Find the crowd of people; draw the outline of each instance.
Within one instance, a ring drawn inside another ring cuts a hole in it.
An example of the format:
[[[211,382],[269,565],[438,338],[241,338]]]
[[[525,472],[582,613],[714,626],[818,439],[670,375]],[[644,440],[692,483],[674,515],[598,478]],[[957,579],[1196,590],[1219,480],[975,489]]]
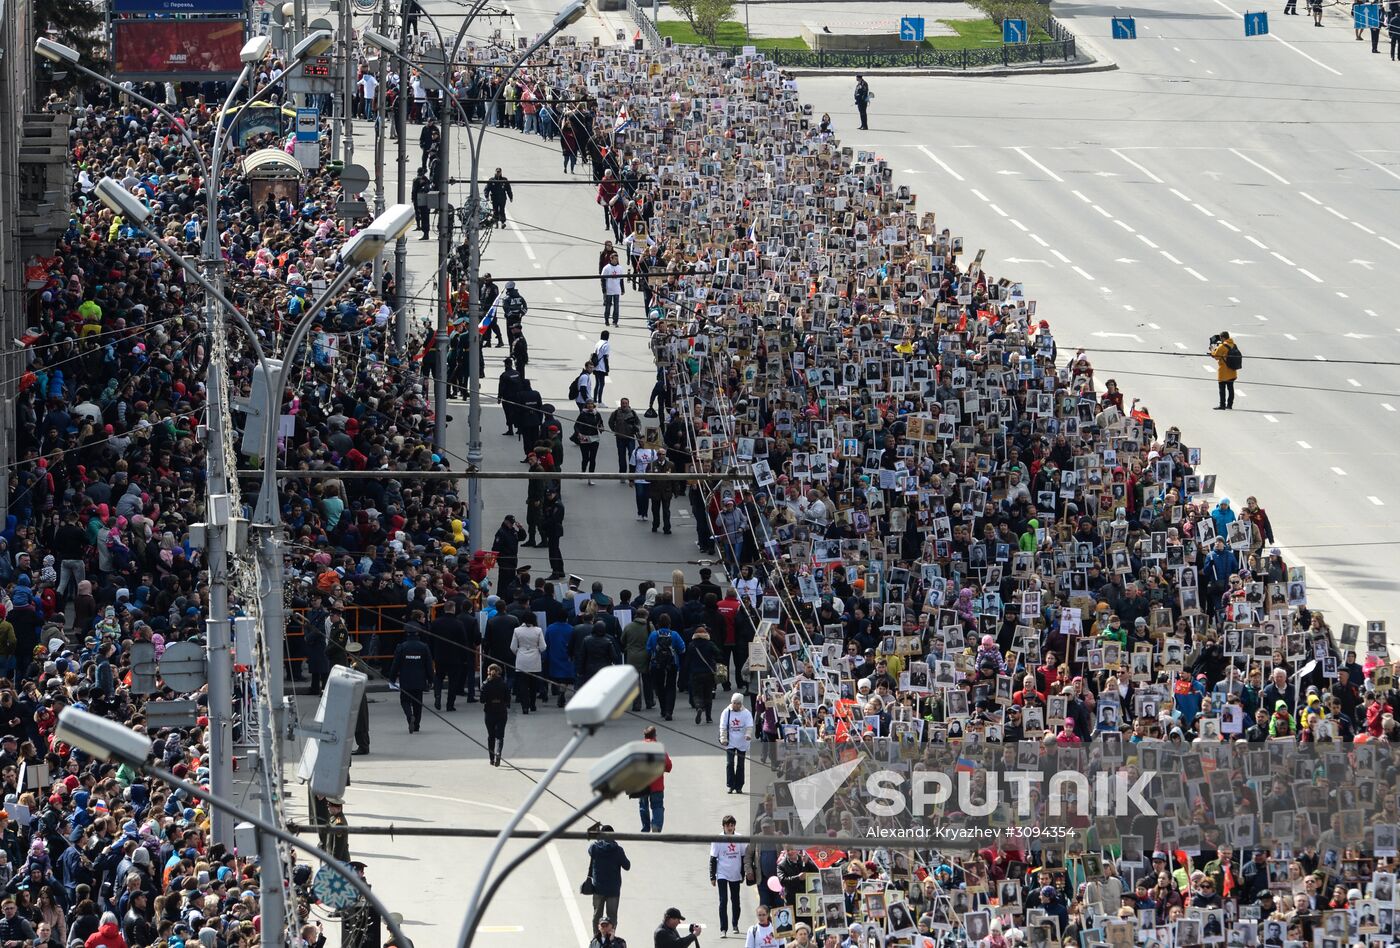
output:
[[[498,579],[484,647],[489,661],[509,666],[512,623],[545,627],[543,665],[557,695],[607,662],[630,661],[643,674],[646,708],[671,721],[678,694],[688,696],[697,724],[713,721],[713,695],[734,681],[761,759],[749,765],[785,777],[784,754],[810,747],[919,761],[1029,744],[1039,755],[1076,747],[1123,773],[1172,760],[1185,784],[1153,784],[1168,817],[1135,834],[1073,833],[1061,841],[1007,837],[964,853],[951,847],[794,850],[759,845],[745,878],[767,910],[750,944],[1392,944],[1397,774],[1386,748],[1400,737],[1400,704],[1382,622],[1334,627],[1309,601],[1306,572],[1286,562],[1264,506],[1218,496],[1197,448],[1097,373],[1085,352],[1060,353],[1045,312],[1015,280],[986,273],[981,257],[924,211],[878,155],[845,148],[800,102],[796,83],[760,59],[717,60],[678,48],[649,53],[641,70],[632,51],[589,52],[570,65],[599,79],[597,113],[636,127],[617,135],[597,181],[605,210],[619,193],[646,209],[622,228],[607,214],[612,239],[599,258],[605,322],[614,319],[615,241],[643,248],[627,273],[644,290],[658,377],[648,413],[614,425],[587,396],[592,359],[577,376],[579,424],[617,440],[617,470],[636,474],[639,519],[675,490],[643,476],[660,456],[669,470],[727,475],[687,485],[698,545],[723,563],[696,583],[641,581],[627,590]],[[1277,759],[1373,744],[1370,767],[1275,772],[1218,752],[1257,744]],[[781,836],[802,829],[780,780],[761,790],[753,833]],[[817,829],[848,840],[878,825],[853,797],[840,818]],[[729,788],[743,790],[742,761],[724,708]]]
[[[671,722],[681,695],[727,753],[727,788],[742,795],[754,770],[783,775],[786,749],[837,748],[888,760],[999,745],[1088,748],[1132,771],[1157,747],[1345,748],[1400,740],[1400,706],[1382,624],[1335,629],[1309,604],[1306,574],[1284,562],[1263,506],[1219,498],[1195,448],[1096,372],[1083,351],[1062,359],[1045,315],[1015,280],[995,277],[870,153],[852,151],[800,103],[796,82],[760,59],[561,45],[525,77],[511,110],[470,116],[541,133],[558,103],[564,160],[587,158],[612,240],[599,261],[605,320],[619,317],[622,269],[642,295],[658,374],[646,409],[599,410],[609,351],[597,349],[579,374],[572,412],[547,404],[527,378],[521,309],[502,308],[512,354],[497,393],[532,471],[560,470],[566,429],[580,448],[612,435],[618,470],[633,474],[638,517],[670,531],[670,500],[684,494],[713,570],[611,590],[564,573],[564,485],[532,480],[523,523],[505,515],[485,555],[465,556],[471,524],[449,478],[393,478],[394,471],[447,471],[457,459],[433,449],[428,360],[393,350],[393,273],[376,286],[367,267],[322,317],[281,409],[290,419],[282,468],[387,472],[384,478],[282,481],[294,675],[320,685],[331,662],[353,662],[400,683],[410,733],[420,726],[425,698],[482,700],[499,764],[509,706],[533,712],[611,663],[630,662],[644,679],[637,706]],[[203,514],[206,340],[200,295],[136,230],[93,199],[94,181],[111,175],[153,208],[152,226],[181,251],[198,253],[205,187],[221,188],[219,236],[233,294],[271,353],[340,266],[334,248],[362,222],[338,220],[335,177],[309,173],[296,200],[255,201],[239,162],[273,137],[240,140],[206,182],[179,134],[158,114],[91,91],[85,107],[55,96],[48,107],[73,112],[74,215],[35,292],[28,366],[16,405],[19,450],[0,555],[5,615],[0,624],[0,726],[11,873],[0,941],[56,945],[249,944],[258,936],[257,865],[209,840],[206,808],[126,769],[99,763],[52,738],[56,712],[72,704],[143,728],[143,698],[129,689],[130,644],[199,639],[207,613],[207,575],[189,529]],[[1191,776],[1152,835],[995,842],[972,853],[884,846],[813,851],[755,844],[746,860],[722,849],[714,871],[756,889],[757,922],[741,929],[732,887],[726,925],[752,945],[1103,944],[1388,944],[1394,941],[1396,771],[1382,767],[1341,793],[1330,769],[1271,781],[1241,765]],[[154,732],[156,755],[179,775],[207,778],[205,718],[195,728]],[[758,836],[799,831],[780,781],[755,779]],[[194,94],[171,107],[202,148],[215,129],[213,99]],[[247,397],[254,373],[246,345],[231,339],[230,394]],[[847,839],[872,826],[856,802],[825,831]],[[521,545],[549,547],[551,575],[535,578],[518,562]],[[660,786],[642,802],[644,826],[661,830]],[[660,470],[724,475],[675,484],[644,477]],[[443,114],[430,91],[414,89],[416,118]],[[356,752],[370,752],[363,719]]]

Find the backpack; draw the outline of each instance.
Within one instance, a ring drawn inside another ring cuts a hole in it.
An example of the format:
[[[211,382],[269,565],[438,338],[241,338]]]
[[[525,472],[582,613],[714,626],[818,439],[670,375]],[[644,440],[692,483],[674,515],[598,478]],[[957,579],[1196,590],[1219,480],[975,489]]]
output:
[[[660,670],[668,670],[676,666],[674,644],[670,630],[663,630],[658,636],[655,648],[650,663],[650,667],[653,672]]]
[[[1226,367],[1232,370],[1238,370],[1242,368],[1242,354],[1238,346],[1231,340],[1225,359],[1225,363]]]
[[[578,399],[580,386],[578,377],[575,377],[571,382],[568,391],[568,398],[575,401]]]

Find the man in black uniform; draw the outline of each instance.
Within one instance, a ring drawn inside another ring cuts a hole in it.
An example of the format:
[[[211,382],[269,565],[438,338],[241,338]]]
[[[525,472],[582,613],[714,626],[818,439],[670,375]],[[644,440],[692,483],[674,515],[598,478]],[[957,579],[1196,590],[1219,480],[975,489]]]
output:
[[[454,711],[457,696],[461,694],[467,671],[467,640],[466,629],[457,615],[457,603],[449,599],[443,604],[442,613],[430,624],[431,648],[434,655],[434,669],[433,684],[435,708],[441,709],[444,683],[447,687],[447,711]],[[475,701],[476,683],[472,680],[468,695],[469,701]]]
[[[416,221],[416,226],[420,231],[422,240],[429,240],[430,220],[431,208],[429,194],[433,189],[426,175],[426,168],[421,168],[412,183],[411,198],[415,209]]]
[[[508,201],[513,200],[513,193],[509,180],[502,174],[502,169],[497,167],[493,176],[489,179],[484,189],[486,197],[490,200],[493,212],[493,224],[502,225],[506,224],[505,208]]]
[[[430,650],[418,635],[423,615],[421,611],[414,609],[410,615],[410,622],[404,625],[404,639],[396,649],[388,676],[390,681],[397,683],[400,693],[400,699],[411,733],[420,730],[424,694],[433,678],[433,662]]]

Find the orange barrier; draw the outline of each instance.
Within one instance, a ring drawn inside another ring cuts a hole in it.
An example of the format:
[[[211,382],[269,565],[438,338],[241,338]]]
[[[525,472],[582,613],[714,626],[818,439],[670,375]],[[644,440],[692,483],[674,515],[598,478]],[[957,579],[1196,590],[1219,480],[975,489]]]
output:
[[[362,649],[357,655],[361,661],[387,661],[391,659],[402,635],[402,627],[407,610],[406,604],[388,606],[384,605],[347,605],[342,607],[342,612],[349,635],[349,641],[361,643]],[[296,608],[288,611],[302,617],[294,632],[292,622],[288,622],[287,639],[301,639],[304,634],[299,627],[305,623],[309,608]],[[442,603],[437,603],[429,609],[427,621],[431,622],[437,615]],[[372,652],[371,646],[374,636],[378,636],[378,649]],[[305,662],[303,657],[289,658],[289,662]]]

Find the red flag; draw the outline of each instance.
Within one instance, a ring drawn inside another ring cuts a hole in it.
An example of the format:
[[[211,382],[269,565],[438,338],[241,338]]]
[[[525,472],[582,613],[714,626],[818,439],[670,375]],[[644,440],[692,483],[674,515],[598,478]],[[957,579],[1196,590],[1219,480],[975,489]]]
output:
[[[842,861],[846,855],[845,851],[831,849],[811,848],[805,852],[819,868],[826,869]]]

